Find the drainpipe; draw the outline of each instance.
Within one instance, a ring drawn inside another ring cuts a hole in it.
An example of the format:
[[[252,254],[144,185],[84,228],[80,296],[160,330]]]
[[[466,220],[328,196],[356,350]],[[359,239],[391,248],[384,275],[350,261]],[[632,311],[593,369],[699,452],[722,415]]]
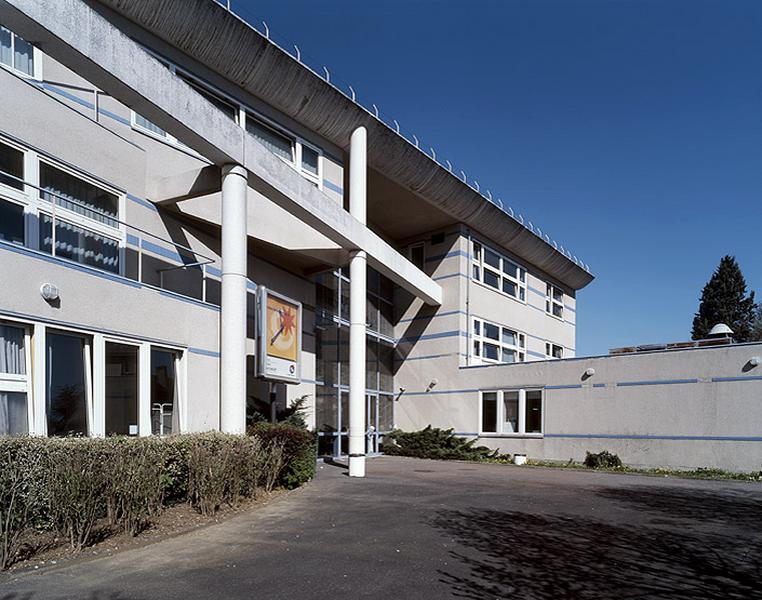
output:
[[[245,434],[246,418],[246,327],[247,283],[247,173],[243,166],[230,164],[222,167],[222,223],[221,246],[222,266],[221,315],[220,319],[221,343],[220,379],[221,384],[220,430],[227,433]]]
[[[365,251],[358,250],[351,253],[350,265],[350,329],[349,352],[349,477],[365,477],[365,419],[366,403],[365,399],[366,369],[366,279],[367,257]],[[366,224],[367,204],[367,130],[363,127],[358,127],[352,134],[350,140],[349,199],[350,214],[362,223]]]

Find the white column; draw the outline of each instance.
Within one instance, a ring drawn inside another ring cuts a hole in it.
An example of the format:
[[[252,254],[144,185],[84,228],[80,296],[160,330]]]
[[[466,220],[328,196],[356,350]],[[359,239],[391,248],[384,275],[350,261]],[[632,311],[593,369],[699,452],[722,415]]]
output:
[[[241,165],[225,165],[222,170],[222,263],[221,344],[220,378],[221,384],[220,428],[223,432],[240,434],[245,433],[246,389],[246,323],[247,267],[247,172]]]
[[[367,293],[366,274],[367,255],[365,251],[356,251],[351,254],[350,265],[350,323],[349,358],[349,477],[365,477],[365,444],[366,400],[365,396],[366,378],[366,297]],[[349,196],[350,214],[362,223],[366,223],[367,203],[367,134],[365,127],[359,127],[352,133],[350,141]]]
[[[46,394],[47,386],[47,376],[46,325],[39,323],[35,323],[33,330],[33,353],[32,382],[33,420],[33,427],[32,434],[38,436],[47,436]]]
[[[106,433],[105,428],[106,396],[106,375],[105,371],[106,353],[105,354],[106,346],[103,334],[94,334],[92,339],[93,371],[93,419],[90,427],[91,433],[94,437],[104,437]]]
[[[151,392],[151,345],[148,343],[142,343],[139,348],[139,358],[138,362],[139,376],[138,403],[138,436],[148,436],[152,435]]]
[[[518,428],[519,432],[524,433],[526,430],[526,389],[520,389],[518,393]]]

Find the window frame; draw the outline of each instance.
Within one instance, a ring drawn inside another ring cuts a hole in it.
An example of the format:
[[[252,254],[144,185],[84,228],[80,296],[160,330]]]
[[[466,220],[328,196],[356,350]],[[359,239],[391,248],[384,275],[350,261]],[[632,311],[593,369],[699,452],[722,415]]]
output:
[[[470,325],[470,329],[469,336],[470,340],[469,349],[469,356],[473,362],[477,361],[488,364],[510,364],[526,362],[527,350],[526,341],[527,337],[525,333],[512,328],[477,317],[472,317]],[[501,360],[490,359],[484,356],[484,344],[495,345],[499,347],[500,351]],[[485,325],[489,325],[498,328],[498,340],[485,336]],[[514,345],[503,342],[504,331],[508,331],[515,335],[518,343]],[[502,360],[505,350],[514,352],[517,360],[510,362]],[[477,353],[477,343],[479,349]]]
[[[472,239],[470,250],[470,278],[477,283],[491,290],[499,293],[523,304],[527,304],[527,269],[519,262],[496,250],[488,244],[476,239]],[[488,264],[485,259],[487,250],[498,257],[499,267]],[[485,281],[485,274],[488,270],[498,281],[498,288]],[[506,272],[506,262],[514,266],[519,274],[517,278]],[[505,280],[516,287],[516,296],[505,290]]]
[[[26,395],[27,420],[27,431],[29,435],[33,432],[34,424],[33,420],[34,410],[34,402],[33,369],[32,371],[33,360],[32,355],[34,351],[33,346],[32,329],[28,323],[9,319],[2,317],[0,320],[0,325],[18,328],[23,331],[24,339],[24,374],[20,374],[0,373],[0,393],[22,393]]]
[[[480,390],[478,402],[478,437],[509,438],[533,438],[537,439],[545,437],[546,397],[545,389],[541,387],[528,387],[524,388],[512,388]],[[526,398],[527,392],[539,392],[541,396],[540,432],[526,432]],[[518,431],[505,431],[505,408],[504,404],[505,394],[518,392]],[[483,406],[485,394],[496,394],[497,403],[495,432],[484,431],[483,424]]]
[[[564,346],[548,341],[545,344],[545,353],[546,359],[551,360],[560,360],[564,358]],[[556,356],[554,350],[558,348],[560,356]]]
[[[0,28],[10,32],[11,38],[11,52],[12,60],[14,64],[10,65],[0,62],[0,67],[8,70],[21,77],[38,81],[43,80],[42,65],[42,52],[36,45],[26,40],[4,25],[0,24]],[[16,38],[20,38],[32,46],[33,74],[29,74],[19,69],[15,65],[15,48]]]
[[[564,300],[565,292],[559,287],[546,281],[545,310],[547,314],[561,321],[564,321]],[[556,314],[553,307],[558,307],[561,314]],[[555,298],[557,293],[560,293],[560,300]]]
[[[407,251],[407,257],[410,262],[415,266],[421,270],[425,272],[426,256],[426,244],[423,240],[409,245]],[[417,249],[421,249],[422,253],[422,262],[421,266],[417,265],[413,258],[413,251]]]

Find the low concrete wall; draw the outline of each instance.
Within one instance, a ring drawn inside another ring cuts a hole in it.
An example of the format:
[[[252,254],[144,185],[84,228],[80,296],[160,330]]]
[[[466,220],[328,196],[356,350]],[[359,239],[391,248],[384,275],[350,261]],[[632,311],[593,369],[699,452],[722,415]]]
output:
[[[678,468],[714,467],[731,470],[748,471],[762,469],[762,367],[751,367],[749,358],[762,355],[762,344],[740,344],[725,347],[709,348],[454,369],[451,364],[441,364],[439,382],[430,392],[424,391],[430,381],[416,380],[414,374],[406,373],[408,380],[398,383],[407,389],[400,399],[396,414],[397,426],[409,430],[426,426],[451,427],[464,436],[478,438],[478,443],[510,453],[525,452],[530,458],[556,460],[583,460],[586,451],[608,450],[617,453],[625,463],[640,466],[664,466]],[[522,389],[543,389],[543,435],[538,437],[480,433],[480,391]],[[587,379],[583,373],[592,367],[596,373]]]

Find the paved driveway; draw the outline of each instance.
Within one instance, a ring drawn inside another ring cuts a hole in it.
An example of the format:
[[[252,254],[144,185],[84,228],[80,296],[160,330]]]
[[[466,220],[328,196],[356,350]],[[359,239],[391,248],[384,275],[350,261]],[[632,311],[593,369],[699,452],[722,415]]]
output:
[[[26,600],[67,598],[115,600],[304,599],[367,598],[381,599],[508,598],[535,599],[670,598],[721,599],[762,597],[762,486],[755,484],[692,481],[557,470],[425,461],[389,457],[369,460],[366,480],[349,479],[340,468],[324,465],[313,483],[257,511],[243,514],[221,524],[115,556],[27,574],[0,583],[0,600]]]

